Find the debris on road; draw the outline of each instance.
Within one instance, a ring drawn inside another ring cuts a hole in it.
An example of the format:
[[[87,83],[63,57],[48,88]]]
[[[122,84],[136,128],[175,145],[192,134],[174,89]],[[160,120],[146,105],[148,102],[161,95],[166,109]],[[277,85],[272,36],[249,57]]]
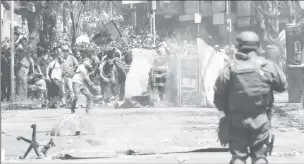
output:
[[[113,158],[117,156],[117,154],[115,151],[109,150],[95,150],[89,149],[91,150],[71,149],[73,150],[67,150],[60,153],[55,154],[53,157],[53,158],[65,160],[74,159],[89,159],[106,158]]]
[[[41,158],[42,157],[39,151],[38,150],[39,147],[42,146],[44,147],[41,150],[41,154],[42,152],[45,157],[47,152],[51,147],[54,147],[55,145],[53,141],[53,139],[49,139],[51,140],[45,145],[42,145],[37,142],[36,137],[36,124],[34,124],[30,127],[33,129],[32,134],[32,140],[30,140],[21,136],[19,136],[18,135],[17,140],[22,140],[30,144],[30,145],[24,155],[19,157],[21,159],[25,159],[33,148],[35,151],[35,155],[36,153],[37,158]]]
[[[185,163],[188,159],[189,161],[189,157],[187,156],[183,156],[185,157],[179,157],[178,159],[178,163],[180,164]]]
[[[101,142],[96,140],[89,139],[85,141],[90,145],[95,146],[103,145],[102,144]]]
[[[65,116],[58,121],[59,122],[55,124],[51,130],[50,135],[53,136],[67,136],[84,135],[90,135],[95,133],[95,131],[92,125],[88,119],[87,118],[87,117],[75,114],[71,114],[67,116]]]
[[[67,143],[69,144],[73,144],[73,140],[68,140]]]

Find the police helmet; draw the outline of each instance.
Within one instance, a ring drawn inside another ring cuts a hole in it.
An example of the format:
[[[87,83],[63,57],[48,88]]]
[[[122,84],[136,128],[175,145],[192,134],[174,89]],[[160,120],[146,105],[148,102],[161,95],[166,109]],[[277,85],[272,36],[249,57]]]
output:
[[[259,37],[255,32],[249,31],[244,31],[237,35],[236,39],[237,43],[236,48],[240,50],[257,50],[260,46],[260,41]]]

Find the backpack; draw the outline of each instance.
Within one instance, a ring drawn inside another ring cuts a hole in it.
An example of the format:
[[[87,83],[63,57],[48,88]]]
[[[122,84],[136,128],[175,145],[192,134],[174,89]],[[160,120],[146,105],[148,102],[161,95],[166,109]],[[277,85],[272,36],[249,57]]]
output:
[[[247,60],[243,60],[233,59],[230,63],[230,78],[228,86],[229,86],[228,99],[228,109],[232,111],[242,111],[246,113],[249,112],[245,110],[251,111],[259,109],[264,109],[271,105],[272,97],[271,87],[269,83],[265,79],[264,72],[262,69],[263,66],[259,59],[254,58],[250,58]]]

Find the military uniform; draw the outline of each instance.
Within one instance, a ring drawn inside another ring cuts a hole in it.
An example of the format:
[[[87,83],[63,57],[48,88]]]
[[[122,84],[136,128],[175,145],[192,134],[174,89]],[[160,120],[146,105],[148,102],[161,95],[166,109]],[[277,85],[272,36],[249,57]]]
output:
[[[262,163],[268,163],[267,158],[269,138],[271,137],[271,126],[267,111],[270,106],[271,108],[273,101],[273,91],[282,92],[287,88],[286,77],[276,64],[263,58],[259,57],[256,51],[257,48],[242,46],[244,43],[252,44],[252,42],[244,40],[248,35],[250,40],[251,38],[252,32],[241,34],[241,45],[238,46],[238,50],[235,54],[235,58],[228,62],[218,77],[215,84],[214,91],[214,103],[219,110],[225,112],[226,126],[228,126],[229,131],[227,136],[227,140],[232,158],[230,162],[231,164],[238,163],[246,163],[247,158],[251,157],[253,164]],[[254,41],[259,43],[258,37]]]

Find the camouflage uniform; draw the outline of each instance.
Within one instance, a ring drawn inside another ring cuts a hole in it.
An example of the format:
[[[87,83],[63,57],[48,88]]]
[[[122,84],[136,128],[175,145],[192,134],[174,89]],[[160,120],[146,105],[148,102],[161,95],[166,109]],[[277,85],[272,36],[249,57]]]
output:
[[[231,164],[238,163],[246,163],[247,158],[251,157],[253,164],[262,163],[268,163],[266,158],[268,151],[268,145],[269,137],[271,137],[271,128],[270,121],[267,114],[267,109],[273,104],[273,91],[283,92],[287,87],[286,78],[284,74],[275,63],[269,61],[257,56],[257,52],[253,50],[251,51],[243,51],[243,53],[239,51],[235,53],[235,58],[228,62],[217,79],[214,88],[215,93],[214,96],[214,103],[218,110],[225,112],[226,118],[226,124],[229,130],[227,137],[230,151],[232,155]],[[242,66],[237,64],[239,61],[246,62],[250,60],[260,65],[260,72],[256,71],[254,74],[260,76],[260,79],[249,76],[246,78],[248,86],[241,85],[245,82],[238,81],[233,78],[238,74],[235,74],[234,69]],[[236,92],[233,95],[232,90],[236,88],[243,88],[246,90],[254,90],[261,103],[251,102],[249,101],[244,101],[244,93]]]

